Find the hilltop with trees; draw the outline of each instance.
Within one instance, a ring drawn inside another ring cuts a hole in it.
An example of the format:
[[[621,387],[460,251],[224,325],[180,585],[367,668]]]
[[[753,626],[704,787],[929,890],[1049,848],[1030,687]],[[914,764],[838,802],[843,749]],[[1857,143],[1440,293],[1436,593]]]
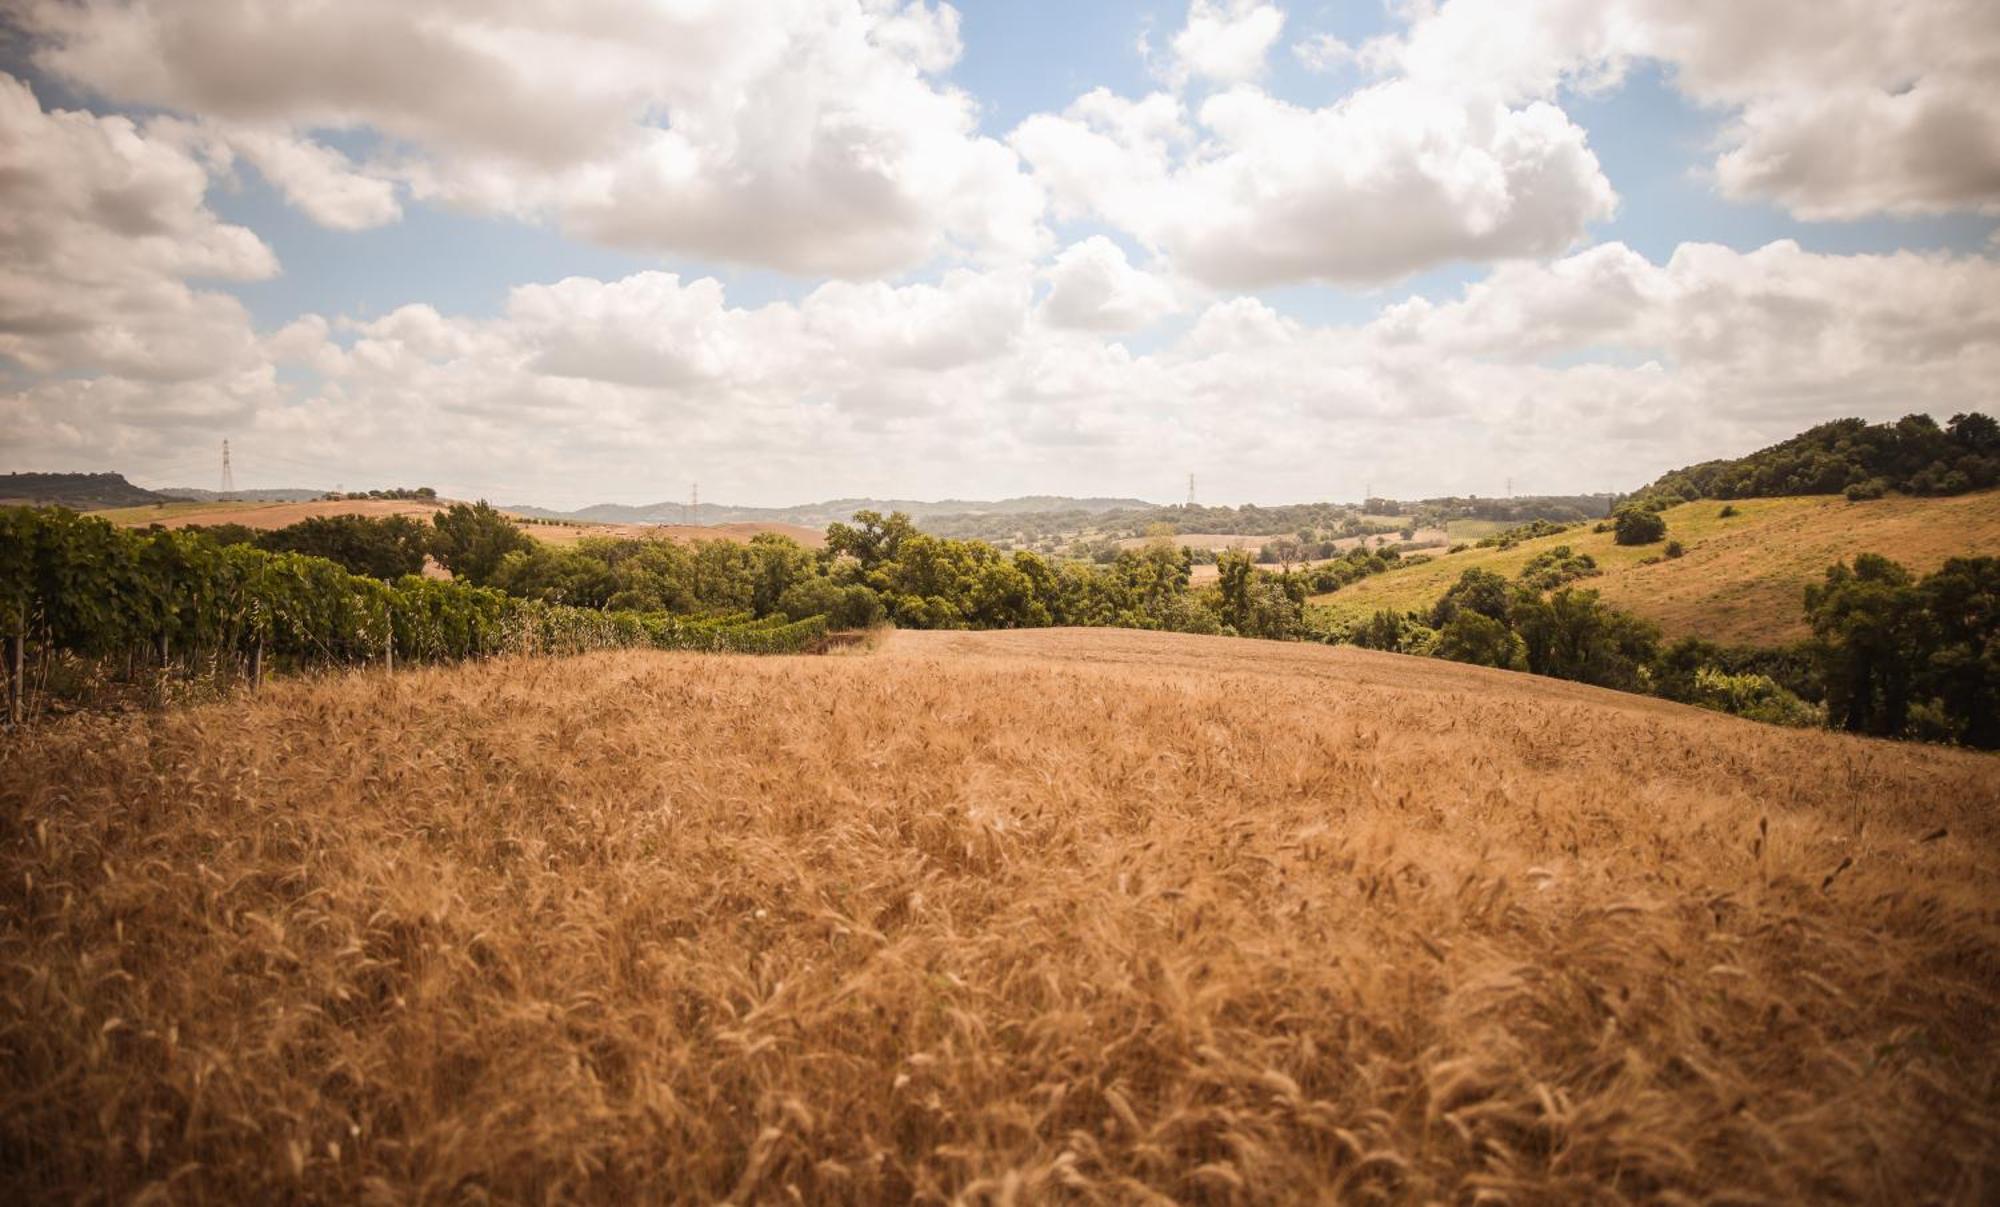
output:
[[[1895,492],[1922,496],[1953,495],[2000,485],[2000,423],[1982,413],[1954,414],[1942,428],[1929,415],[1913,414],[1893,423],[1870,424],[1856,417],[1831,421],[1744,457],[1711,461],[1669,472],[1638,493],[1648,496],[1727,499],[1804,495],[1843,494],[1857,501]]]
[[[0,474],[0,505],[62,506],[80,511],[171,502],[177,497],[135,486],[118,473],[48,473],[28,472]]]

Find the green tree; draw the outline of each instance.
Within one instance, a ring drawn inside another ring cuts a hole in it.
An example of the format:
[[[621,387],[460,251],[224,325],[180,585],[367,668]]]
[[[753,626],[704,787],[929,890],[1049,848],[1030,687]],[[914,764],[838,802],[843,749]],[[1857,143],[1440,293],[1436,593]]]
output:
[[[1512,626],[1523,642],[1526,668],[1533,673],[1624,690],[1641,690],[1645,685],[1644,670],[1658,655],[1658,630],[1648,623],[1602,604],[1596,591],[1565,588],[1544,599],[1531,592],[1523,592],[1513,605]]]
[[[781,534],[767,532],[754,535],[747,548],[751,581],[751,608],[760,618],[780,610],[779,600],[794,585],[815,575],[817,567],[814,555],[794,540]]]
[[[1614,522],[1614,540],[1616,544],[1629,546],[1649,544],[1665,539],[1667,527],[1665,519],[1656,512],[1637,506],[1627,506],[1619,509]]]
[[[780,609],[790,620],[799,621],[814,616],[825,616],[832,627],[843,629],[867,628],[880,622],[884,615],[883,605],[873,591],[860,584],[841,585],[825,577],[814,577],[792,584],[784,593],[779,602]]]
[[[1938,699],[1960,742],[1980,749],[2000,749],[2000,557],[1954,558],[1921,582],[1918,591],[1928,622],[1925,632],[1931,643],[1918,677],[1926,693]]]
[[[406,516],[371,517],[359,515],[313,516],[289,526],[263,533],[254,540],[257,546],[271,552],[290,552],[329,559],[356,574],[390,580],[421,572],[430,542],[430,531],[423,523]]]
[[[1440,631],[1435,653],[1439,657],[1470,664],[1514,670],[1527,670],[1525,646],[1521,638],[1510,630],[1506,624],[1469,608],[1463,608],[1453,613]]]
[[[599,610],[607,606],[618,589],[618,580],[607,561],[601,555],[603,542],[588,542],[564,549],[530,541],[530,547],[507,553],[487,583],[514,597]]]
[[[836,523],[827,528],[827,549],[831,555],[846,555],[854,557],[865,571],[873,570],[882,563],[897,560],[903,541],[919,533],[907,514],[896,512],[886,517],[871,509],[854,513],[852,525]]]
[[[1251,612],[1251,585],[1255,572],[1250,556],[1240,549],[1230,548],[1218,553],[1218,585],[1220,596],[1220,616],[1223,623],[1241,632]]]
[[[506,516],[482,500],[474,504],[457,503],[433,516],[432,555],[457,578],[475,585],[486,585],[509,553],[531,549],[537,543],[523,532]]]
[[[1830,723],[1852,732],[1888,736],[1901,735],[1907,727],[1913,682],[1925,640],[1921,603],[1907,571],[1899,564],[1877,554],[1861,554],[1851,567],[1841,562],[1827,570],[1825,581],[1806,589],[1806,614],[1814,632],[1815,650],[1824,679]]]
[[[1430,618],[1432,627],[1442,630],[1461,612],[1470,611],[1505,625],[1509,615],[1514,593],[1506,579],[1496,572],[1476,568],[1466,570],[1434,607]]]

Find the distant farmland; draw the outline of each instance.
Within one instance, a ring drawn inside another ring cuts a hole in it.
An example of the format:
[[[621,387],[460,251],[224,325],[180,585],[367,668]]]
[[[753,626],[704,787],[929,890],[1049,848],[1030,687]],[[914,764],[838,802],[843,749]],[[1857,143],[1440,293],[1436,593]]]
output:
[[[1428,564],[1373,577],[1311,601],[1339,618],[1365,617],[1380,609],[1426,609],[1467,569],[1479,566],[1512,578],[1537,554],[1562,544],[1595,558],[1605,573],[1577,584],[1600,592],[1608,603],[1658,623],[1668,636],[1697,635],[1727,643],[1778,644],[1807,636],[1802,609],[1803,589],[1835,561],[1868,551],[1886,554],[1918,573],[1931,571],[1948,558],[2000,552],[2000,490],[1943,498],[1891,497],[1859,504],[1825,496],[1692,502],[1667,511],[1668,536],[1684,544],[1685,557],[1642,566],[1641,560],[1660,556],[1665,545],[1617,546],[1609,533],[1592,533],[1589,524],[1507,549],[1477,548],[1438,557]],[[1719,514],[1726,504],[1741,513],[1725,520]]]
[[[2000,1182],[1993,1087],[2000,1076],[2000,806],[1991,756],[1777,728],[1568,683],[1360,650],[1120,631],[898,633],[877,653],[764,660],[633,652],[282,682],[220,707],[59,723],[0,745],[0,1186],[12,1201],[798,1201],[1977,1202]]]
[[[426,520],[450,501],[350,499],[300,502],[180,502],[107,509],[92,513],[122,526],[139,527],[155,524],[170,528],[198,525],[238,524],[255,529],[278,529],[316,516],[359,515],[378,517],[405,515]],[[750,522],[709,525],[674,525],[595,523],[522,519],[522,529],[530,535],[552,544],[565,545],[590,537],[624,538],[643,537],[680,541],[701,540],[747,541],[757,533],[772,532],[787,536],[812,549],[825,544],[824,531],[791,524]]]
[[[426,520],[447,504],[419,499],[353,499],[294,502],[173,502],[101,510],[90,513],[122,526],[139,527],[156,524],[169,528],[203,525],[236,524],[259,530],[283,528],[309,518],[336,515],[361,515],[379,518],[395,515],[406,515]]]
[[[682,525],[627,523],[582,523],[539,520],[523,524],[523,531],[540,540],[559,545],[569,545],[588,538],[646,538],[686,542],[700,540],[723,540],[746,542],[758,534],[771,533],[787,537],[808,548],[815,549],[825,546],[825,530],[787,523],[750,521],[700,525]]]

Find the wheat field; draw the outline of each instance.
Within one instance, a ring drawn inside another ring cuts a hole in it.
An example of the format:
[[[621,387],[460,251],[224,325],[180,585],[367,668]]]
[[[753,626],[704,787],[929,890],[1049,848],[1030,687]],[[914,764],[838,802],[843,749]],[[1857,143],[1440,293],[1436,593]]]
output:
[[[1990,1202],[2000,1191],[2000,761],[1967,753],[1791,731],[1563,683],[1364,651],[1112,631],[895,635],[877,649],[814,659],[625,653],[279,683],[248,699],[134,718],[77,718],[0,743],[0,1191],[9,1201],[1536,1202]]]

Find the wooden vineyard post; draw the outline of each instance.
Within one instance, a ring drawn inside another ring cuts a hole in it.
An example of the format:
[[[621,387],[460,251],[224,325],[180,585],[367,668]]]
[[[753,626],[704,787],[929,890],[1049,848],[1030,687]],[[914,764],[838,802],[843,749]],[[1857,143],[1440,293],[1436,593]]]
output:
[[[393,674],[395,670],[395,651],[393,629],[391,629],[387,636],[385,644],[386,668],[389,673]]]
[[[249,663],[249,684],[253,691],[261,687],[264,644],[261,639],[256,642],[251,651]]]
[[[8,718],[10,725],[19,726],[23,720],[23,699],[25,676],[25,618],[17,623],[15,631],[7,639],[8,695]]]

